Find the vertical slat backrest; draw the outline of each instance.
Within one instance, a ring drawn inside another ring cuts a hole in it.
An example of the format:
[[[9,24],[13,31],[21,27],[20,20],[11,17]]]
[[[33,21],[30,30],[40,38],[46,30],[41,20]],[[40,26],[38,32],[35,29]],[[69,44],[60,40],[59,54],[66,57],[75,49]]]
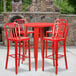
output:
[[[18,23],[20,26],[20,30],[23,31],[24,29],[24,24],[26,23],[25,19],[16,19],[14,22]]]
[[[18,23],[20,26],[20,32],[24,32],[24,35],[27,36],[27,27],[26,27],[23,25],[27,22],[26,21],[25,19],[16,19],[14,22]]]
[[[64,19],[58,19],[56,20],[55,21],[55,22],[53,30],[53,36],[56,37],[65,37],[66,30],[67,26],[67,21]]]
[[[4,26],[5,31],[7,39],[12,38],[16,38],[20,36],[17,34],[17,31],[19,31],[18,28],[19,30],[18,25],[17,23],[6,23]]]

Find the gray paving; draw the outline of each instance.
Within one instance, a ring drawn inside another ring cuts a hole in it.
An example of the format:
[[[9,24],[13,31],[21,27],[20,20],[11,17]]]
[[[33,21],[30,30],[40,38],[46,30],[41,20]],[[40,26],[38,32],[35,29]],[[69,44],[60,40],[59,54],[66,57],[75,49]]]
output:
[[[56,76],[55,72],[55,67],[53,67],[52,62],[52,60],[45,59],[45,69],[46,70],[42,71],[42,64],[41,55],[41,51],[39,48],[38,57],[38,69],[36,72],[35,69],[34,58],[33,53],[33,49],[31,49],[31,71],[28,71],[28,59],[25,60],[23,64],[22,63],[18,69],[18,73],[17,76]],[[59,60],[58,69],[58,75],[57,76],[75,76],[76,74],[76,47],[74,46],[67,46],[67,56],[68,66],[68,70],[65,69],[65,65],[64,58],[60,58]],[[8,68],[6,71],[5,68],[6,57],[7,49],[6,51],[7,47],[1,46],[0,47],[0,76],[16,76],[15,71],[15,66],[14,59],[13,58],[9,58],[8,67]],[[10,47],[10,53],[14,53],[14,47]],[[64,53],[62,51],[63,48],[60,48],[59,51],[60,53]],[[48,54],[52,53],[51,52],[50,48],[49,50],[48,48]]]

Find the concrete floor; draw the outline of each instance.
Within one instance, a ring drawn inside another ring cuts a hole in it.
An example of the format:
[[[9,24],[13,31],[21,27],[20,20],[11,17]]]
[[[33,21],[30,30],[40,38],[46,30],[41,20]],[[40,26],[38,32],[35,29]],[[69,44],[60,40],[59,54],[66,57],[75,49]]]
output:
[[[45,59],[45,69],[46,70],[42,71],[42,67],[41,52],[39,48],[38,59],[38,71],[35,71],[34,59],[33,52],[33,48],[31,51],[31,71],[28,71],[28,59],[25,60],[23,64],[22,63],[18,69],[18,73],[17,76],[56,76],[55,72],[55,69],[52,64],[52,60]],[[68,66],[68,70],[65,69],[65,65],[64,58],[60,58],[59,60],[58,69],[58,75],[57,76],[75,76],[76,74],[76,58],[75,60],[76,56],[76,47],[74,46],[67,46],[67,56]],[[8,64],[8,68],[9,69],[5,70],[6,54],[7,52],[6,48],[8,47],[0,46],[0,76],[16,76],[15,72],[15,68],[14,59],[10,57],[9,60]],[[10,53],[14,53],[14,47],[11,47],[10,49]],[[62,51],[62,48],[60,48],[59,51],[60,53],[64,53]],[[51,52],[48,48],[48,53],[52,53]]]

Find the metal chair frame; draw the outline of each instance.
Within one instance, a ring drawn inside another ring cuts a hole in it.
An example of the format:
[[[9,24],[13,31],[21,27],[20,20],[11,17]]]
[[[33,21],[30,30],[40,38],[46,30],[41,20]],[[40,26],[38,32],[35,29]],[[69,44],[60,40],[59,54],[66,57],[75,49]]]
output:
[[[49,40],[47,41],[52,41],[52,55],[53,59],[52,57],[53,61],[53,65],[55,66],[55,71],[57,75],[58,68],[57,70],[58,66],[58,42],[61,41],[63,42],[64,51],[64,55],[59,56],[61,57],[64,56],[65,60],[66,69],[68,69],[66,55],[66,39],[68,31],[68,27],[69,29],[68,24],[62,23],[58,18],[55,22],[52,33],[52,37],[44,37],[43,40],[45,41]],[[49,60],[49,57],[50,55],[45,58],[48,58]],[[44,52],[44,48],[43,47],[43,52]],[[43,62],[43,67],[44,65],[44,61]],[[44,47],[44,42],[43,45]],[[47,45],[46,48],[47,50]],[[43,59],[44,60],[44,56]],[[43,68],[44,70],[44,67]],[[44,53],[43,53],[43,54],[44,54]]]
[[[4,26],[6,36],[7,40],[7,53],[6,62],[5,69],[7,69],[8,61],[9,56],[13,58],[15,58],[15,66],[16,70],[15,68],[16,75],[18,72],[18,66],[20,66],[20,59],[24,60],[24,58],[29,58],[29,70],[31,70],[31,65],[30,52],[30,38],[28,37],[23,37],[19,34],[21,33],[20,29],[21,29],[19,24],[17,23],[6,23]],[[15,43],[15,54],[11,54],[9,54],[9,41],[14,41]],[[25,41],[27,41],[28,39],[29,45],[28,43],[29,49],[28,47],[29,52],[28,50],[29,56],[25,56]],[[23,53],[21,56],[21,41],[23,41]],[[18,51],[18,41],[19,43],[19,54]],[[25,30],[24,35],[26,35],[26,31]],[[15,55],[15,57],[13,56]],[[21,57],[22,55],[22,59]],[[17,63],[17,61],[18,61],[18,62]]]

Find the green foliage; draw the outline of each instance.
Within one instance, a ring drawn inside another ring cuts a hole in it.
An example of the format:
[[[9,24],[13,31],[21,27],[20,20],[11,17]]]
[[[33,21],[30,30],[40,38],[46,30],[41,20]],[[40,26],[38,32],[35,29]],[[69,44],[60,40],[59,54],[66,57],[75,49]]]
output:
[[[76,0],[68,0],[68,3],[74,7],[76,8]]]
[[[4,5],[3,7],[4,3],[3,5],[3,0],[0,0],[0,15],[3,11]]]
[[[27,7],[32,3],[32,0],[23,0],[22,4],[22,8],[25,13]]]
[[[11,12],[12,8],[11,4],[11,0],[6,0],[6,8],[7,12]]]
[[[58,8],[59,8],[61,13],[66,14],[71,13],[69,14],[74,13],[74,8],[70,5],[68,4],[68,0],[55,0],[55,3]]]
[[[8,12],[9,11],[10,13],[12,9],[11,4],[11,0],[6,0],[6,11]],[[0,0],[0,15],[4,10],[4,0]]]
[[[74,8],[74,12],[76,15],[76,0],[68,0],[69,5],[70,5]]]

